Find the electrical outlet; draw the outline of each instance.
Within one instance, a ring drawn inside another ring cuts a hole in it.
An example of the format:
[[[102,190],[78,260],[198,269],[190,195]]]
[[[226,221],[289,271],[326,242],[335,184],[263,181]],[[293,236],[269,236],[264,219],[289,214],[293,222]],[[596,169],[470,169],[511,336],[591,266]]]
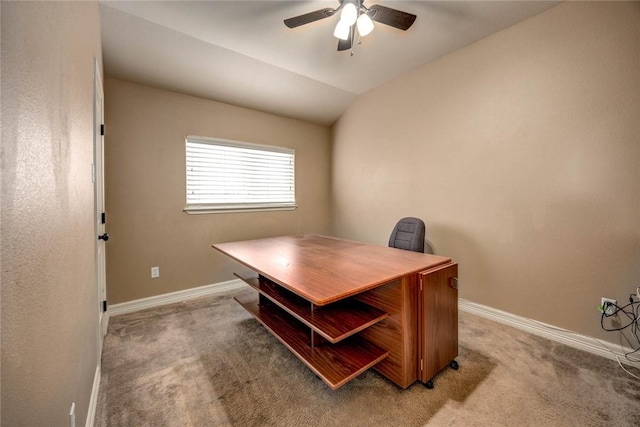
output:
[[[613,315],[616,309],[615,306],[618,302],[614,299],[611,299],[602,297],[601,300],[601,307],[600,312],[602,313],[603,312],[607,315]],[[611,303],[607,306],[605,311],[605,304],[606,304]]]
[[[71,427],[75,427],[75,402],[72,402],[72,403],[69,415],[69,426]]]
[[[151,278],[158,278],[160,273],[159,272],[159,267],[157,266],[153,267],[151,267]]]

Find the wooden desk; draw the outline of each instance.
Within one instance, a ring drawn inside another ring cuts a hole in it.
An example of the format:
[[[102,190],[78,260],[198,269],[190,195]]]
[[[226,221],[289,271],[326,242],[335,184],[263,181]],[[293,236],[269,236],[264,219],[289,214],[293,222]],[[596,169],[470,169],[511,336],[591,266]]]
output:
[[[216,244],[211,246],[258,273],[258,277],[239,277],[258,292],[253,295],[241,295],[235,299],[312,370],[332,388],[336,389],[371,367],[405,389],[417,379],[432,386],[432,377],[457,357],[457,265],[449,258],[315,235],[299,235]]]

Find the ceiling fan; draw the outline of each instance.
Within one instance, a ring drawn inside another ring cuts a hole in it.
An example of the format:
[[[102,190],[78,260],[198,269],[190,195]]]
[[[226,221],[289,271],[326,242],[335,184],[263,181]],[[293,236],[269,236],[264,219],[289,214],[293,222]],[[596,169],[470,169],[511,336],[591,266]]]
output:
[[[337,51],[344,51],[352,48],[356,32],[362,37],[368,35],[374,28],[373,20],[405,31],[415,22],[416,15],[379,5],[373,5],[369,7],[364,6],[364,0],[339,0],[340,5],[336,9],[326,8],[283,20],[286,26],[292,28],[330,17],[340,12],[340,19],[334,30],[334,36],[339,39]]]

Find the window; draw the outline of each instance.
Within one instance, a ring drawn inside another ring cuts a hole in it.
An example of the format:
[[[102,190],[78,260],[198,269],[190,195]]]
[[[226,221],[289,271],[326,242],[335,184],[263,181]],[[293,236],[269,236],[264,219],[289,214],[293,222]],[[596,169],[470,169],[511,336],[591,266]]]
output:
[[[205,213],[243,211],[286,210],[296,209],[294,162],[295,153],[293,149],[194,136],[186,136],[186,213]]]

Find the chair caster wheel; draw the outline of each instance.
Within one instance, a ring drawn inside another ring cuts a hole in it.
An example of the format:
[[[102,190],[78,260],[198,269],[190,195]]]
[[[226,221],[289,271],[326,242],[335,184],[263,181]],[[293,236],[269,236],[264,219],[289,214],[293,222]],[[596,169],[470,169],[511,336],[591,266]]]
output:
[[[434,384],[432,380],[430,380],[428,381],[423,385],[428,389],[432,389],[434,388]]]
[[[459,369],[459,367],[458,363],[454,360],[452,360],[449,365],[452,369],[457,370]]]

